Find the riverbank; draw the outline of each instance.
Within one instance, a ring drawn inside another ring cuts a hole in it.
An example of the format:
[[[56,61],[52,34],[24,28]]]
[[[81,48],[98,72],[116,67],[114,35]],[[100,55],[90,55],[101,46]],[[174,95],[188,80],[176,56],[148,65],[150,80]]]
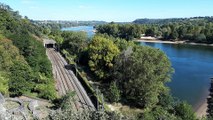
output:
[[[199,108],[195,110],[197,117],[202,118],[202,117],[207,115],[207,100],[204,100],[202,104],[198,107]]]
[[[171,59],[175,68],[177,68],[176,74],[179,74],[179,76],[188,76],[188,74],[200,74],[199,71],[201,69],[206,67],[204,67],[200,64],[206,61],[205,60],[209,59],[211,55],[209,53],[209,56],[204,58],[206,59],[204,60],[202,60],[202,54],[207,53],[206,51],[203,51],[203,53],[198,52],[198,48],[199,49],[205,48],[213,50],[212,48],[213,48],[213,44],[209,44],[193,43],[188,43],[185,41],[164,41],[156,39],[149,40],[141,39],[140,40],[136,40],[134,41],[142,42],[157,43],[174,44],[178,44],[182,45],[187,44],[187,46],[183,46],[189,49],[194,45],[198,45],[198,47],[196,47],[192,50],[193,52],[194,53],[190,54],[191,51],[186,51],[188,52],[183,51],[179,52],[179,51],[175,49],[175,50],[169,47],[160,45],[158,44],[154,45],[155,48],[162,48],[162,50],[166,51],[167,54],[167,50],[169,51],[168,56],[171,55],[171,52],[176,54],[172,54],[173,59]],[[192,105],[197,117],[201,118],[202,116],[206,116],[207,112],[207,98],[209,93],[208,90],[209,85],[206,85],[205,89],[200,89],[200,91],[204,91],[198,94],[202,94],[198,97],[193,98],[197,100],[198,101],[193,103],[195,104],[190,103]],[[208,81],[205,83],[209,83],[209,79],[205,79],[209,76],[203,77],[196,76],[192,78],[197,80],[194,81]],[[186,60],[184,59],[187,59],[186,54],[188,54],[191,56],[195,54],[196,54],[197,57],[192,56],[194,57],[192,58],[197,60],[196,61]],[[186,74],[183,73],[178,71],[178,69],[179,71],[181,66],[181,70],[187,69],[188,70]],[[179,77],[176,80],[183,79],[191,83],[190,79],[193,79],[191,78],[187,79]],[[185,88],[190,91],[192,91],[188,89],[192,89],[191,87],[186,87],[189,85],[185,85],[185,87],[181,86],[181,87]],[[184,66],[186,65],[191,67],[193,68],[189,71],[187,67]],[[200,84],[197,86],[197,90],[201,87]],[[211,62],[213,59],[212,60],[208,60],[208,62]],[[209,71],[206,71],[202,73],[206,73],[205,74]],[[212,47],[204,47],[206,46],[212,46]],[[180,58],[183,58],[184,61],[180,61],[183,60]],[[176,82],[177,85],[180,82]],[[193,90],[194,89],[195,86],[193,85]],[[185,90],[179,90],[183,92]],[[193,62],[194,62],[194,64],[190,64]],[[178,64],[178,68],[176,65],[176,64]],[[152,45],[153,44],[149,45],[152,46]],[[177,53],[178,56],[176,56]],[[209,68],[212,69],[212,68],[213,67]],[[211,64],[206,64],[209,65]]]
[[[146,42],[159,43],[172,44],[181,44],[194,45],[208,46],[213,46],[213,44],[198,43],[197,43],[182,41],[164,41],[156,39],[151,40],[139,39],[138,40],[134,40],[134,41],[141,42]]]

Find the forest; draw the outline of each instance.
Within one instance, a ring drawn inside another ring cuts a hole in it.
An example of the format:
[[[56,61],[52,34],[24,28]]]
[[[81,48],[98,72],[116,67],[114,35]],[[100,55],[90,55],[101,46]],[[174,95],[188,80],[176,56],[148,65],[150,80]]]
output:
[[[190,104],[176,99],[171,94],[169,88],[165,85],[171,81],[171,77],[174,71],[168,58],[165,53],[158,49],[146,46],[139,46],[131,39],[140,38],[140,35],[144,33],[148,36],[163,37],[174,40],[178,40],[185,37],[189,34],[193,36],[204,34],[205,38],[198,42],[211,43],[212,29],[212,23],[209,21],[204,23],[199,20],[183,22],[160,24],[120,24],[112,23],[96,26],[97,34],[89,40],[85,32],[62,31],[56,27],[51,27],[48,25],[43,25],[35,24],[26,17],[22,18],[17,11],[13,11],[8,5],[0,4],[0,92],[7,96],[13,97],[16,96],[26,95],[48,99],[49,100],[58,101],[56,106],[59,108],[52,114],[50,114],[48,119],[62,119],[115,120],[119,119],[170,120],[198,120]],[[83,71],[84,75],[90,79],[92,83],[96,83],[101,92],[103,93],[106,104],[121,104],[130,108],[126,111],[122,108],[115,112],[111,112],[109,108],[101,111],[74,112],[71,105],[73,98],[73,94],[71,93],[57,100],[55,85],[53,78],[51,64],[46,55],[41,38],[46,35],[57,42],[57,50],[62,53],[66,52],[71,59],[73,64],[77,64],[76,69]],[[172,36],[177,32],[177,37]],[[179,30],[187,30],[185,32]],[[191,41],[195,39],[188,39]]]
[[[19,15],[18,11],[13,11],[9,6],[4,4],[0,4],[0,59],[0,85],[1,87],[0,92],[7,96],[17,96],[26,95],[43,98],[51,100],[55,99],[56,97],[55,83],[53,79],[52,72],[51,64],[46,55],[45,48],[43,47],[42,40],[38,37],[41,37],[42,33],[42,28],[31,23],[27,17],[23,18]]]
[[[107,24],[96,26],[97,31],[100,33],[105,33],[112,36],[126,39],[131,40],[135,38],[136,38],[140,39],[141,35],[156,37],[158,39],[164,40],[179,41],[193,42],[198,43],[205,43],[209,44],[213,43],[213,18],[211,17],[196,17],[192,18],[188,18],[160,19],[138,19],[134,21],[130,24],[116,24],[113,22]]]

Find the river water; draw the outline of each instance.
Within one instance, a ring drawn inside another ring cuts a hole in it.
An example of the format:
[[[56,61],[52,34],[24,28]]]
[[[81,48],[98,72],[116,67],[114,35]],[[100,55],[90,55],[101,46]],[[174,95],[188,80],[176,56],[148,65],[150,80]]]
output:
[[[144,45],[149,46],[160,49],[165,52],[169,58],[175,71],[172,77],[172,81],[171,82],[167,84],[170,88],[173,96],[185,101],[189,103],[195,108],[205,100],[208,94],[208,90],[210,85],[210,78],[213,77],[213,47],[203,46],[192,45],[174,44],[159,43],[141,42],[140,45]],[[91,37],[96,33],[93,33],[93,27],[91,26],[78,26],[80,27],[75,27],[62,29],[62,30],[81,31],[85,31],[87,32],[89,37]]]
[[[175,71],[175,72],[172,77],[172,81],[167,85],[170,87],[172,95],[182,100],[184,100],[191,104],[195,108],[197,108],[199,104],[205,100],[208,94],[208,90],[210,86],[210,78],[213,77],[213,47],[204,46],[192,45],[175,44],[157,43],[144,42],[140,45],[145,45],[160,49],[166,53],[170,60]]]
[[[79,26],[75,27],[63,28],[60,30],[65,31],[82,31],[87,32],[88,37],[92,37],[95,33],[94,34],[94,30],[93,26]]]

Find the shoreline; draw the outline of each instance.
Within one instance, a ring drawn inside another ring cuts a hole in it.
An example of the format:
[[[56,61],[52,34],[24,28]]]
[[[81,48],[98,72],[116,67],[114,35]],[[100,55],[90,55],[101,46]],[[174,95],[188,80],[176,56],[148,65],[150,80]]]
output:
[[[158,43],[173,44],[178,44],[193,45],[208,46],[212,46],[213,48],[213,44],[199,43],[190,42],[188,43],[185,41],[165,41],[156,39],[148,40],[142,39],[138,39],[133,41],[139,42],[143,42]]]
[[[213,44],[197,43],[188,43],[185,41],[164,41],[156,39],[152,39],[148,40],[144,39],[138,39],[133,41],[140,42],[144,42],[155,43],[159,43],[172,44],[176,44],[191,45],[204,46],[208,46],[213,47]],[[207,114],[208,105],[207,103],[207,99],[204,99],[199,102],[201,103],[197,103],[199,104],[193,107],[195,108],[193,108],[195,113],[198,118],[201,118],[206,116]],[[205,98],[208,96],[208,92],[206,93],[204,93],[206,97]]]
[[[207,105],[207,100],[204,100],[202,104],[197,107],[199,108],[195,109],[196,116],[199,118],[203,118],[202,117],[207,115],[207,109],[208,103]]]

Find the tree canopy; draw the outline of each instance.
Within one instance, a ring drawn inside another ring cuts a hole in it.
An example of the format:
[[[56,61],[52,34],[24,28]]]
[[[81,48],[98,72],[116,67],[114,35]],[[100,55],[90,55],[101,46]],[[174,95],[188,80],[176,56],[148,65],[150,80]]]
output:
[[[119,53],[120,52],[117,46],[110,40],[106,38],[104,38],[100,36],[94,36],[88,47],[89,59],[89,65],[91,69],[92,72],[93,70],[95,74],[100,78],[107,78],[109,76],[109,72],[112,67],[113,69],[114,62],[113,64],[114,59]]]
[[[46,52],[41,40],[38,38],[42,36],[41,35],[42,28],[34,24],[26,17],[22,18],[17,11],[13,11],[10,7],[4,4],[0,3],[0,62],[0,67],[1,79],[2,83],[1,84],[3,93],[8,94],[12,96],[18,96],[24,94],[31,95],[48,99],[52,99],[56,98],[56,91],[54,85],[54,80],[53,80],[51,64],[46,55]],[[40,78],[42,74],[43,78]]]
[[[166,91],[167,91],[167,87],[165,85],[166,82],[170,81],[171,73],[172,70],[170,62],[166,55],[161,51],[159,50],[144,46],[134,46],[130,52],[124,52],[117,58],[114,72],[114,76],[118,82],[118,84],[122,92],[123,97],[124,97],[129,100],[133,103],[143,108],[152,108],[158,101],[158,96],[162,93]]]

